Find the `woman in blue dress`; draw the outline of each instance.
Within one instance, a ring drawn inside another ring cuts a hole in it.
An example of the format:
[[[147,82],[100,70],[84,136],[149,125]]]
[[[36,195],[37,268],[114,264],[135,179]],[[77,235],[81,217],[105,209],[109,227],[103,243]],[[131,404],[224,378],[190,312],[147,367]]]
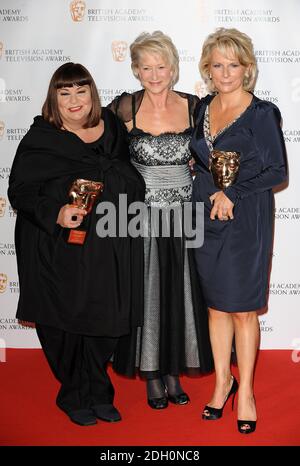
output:
[[[202,76],[212,94],[207,96],[201,101],[197,117],[197,124],[191,144],[196,156],[198,172],[193,185],[193,202],[204,202],[204,245],[194,250],[199,277],[209,309],[209,326],[216,373],[216,383],[214,392],[201,417],[206,420],[216,420],[222,416],[223,408],[229,397],[237,392],[238,384],[235,378],[231,375],[230,364],[233,336],[235,341],[240,380],[238,395],[238,430],[242,433],[252,433],[256,427],[257,416],[253,391],[253,373],[259,341],[259,324],[257,310],[266,306],[269,270],[272,246],[273,222],[273,188],[286,180],[286,167],[284,141],[280,125],[281,117],[279,109],[272,103],[258,99],[252,93],[257,75],[257,68],[251,38],[235,29],[218,28],[204,43],[199,67]],[[233,154],[235,159],[225,163],[223,158]]]
[[[189,402],[189,396],[182,388],[179,381],[179,374],[190,372],[206,372],[212,370],[212,358],[208,331],[207,308],[203,301],[197,278],[192,251],[185,247],[185,238],[182,231],[177,237],[174,230],[181,225],[175,221],[181,218],[183,203],[191,201],[192,189],[192,179],[188,164],[192,157],[189,147],[193,131],[195,110],[200,101],[197,96],[175,91],[172,88],[178,79],[178,53],[170,38],[157,30],[153,34],[143,33],[131,44],[132,71],[141,83],[143,89],[131,94],[124,93],[113,101],[110,108],[127,124],[131,161],[144,178],[146,185],[145,203],[149,212],[148,235],[144,239],[144,323],[127,337],[121,339],[114,357],[114,367],[119,373],[133,376],[136,366],[147,382],[147,396],[149,406],[154,409],[162,409],[168,407],[168,401],[181,406]],[[166,222],[155,225],[153,220],[158,211],[166,221],[170,212],[170,234],[165,235],[161,229]],[[172,217],[172,208],[179,216]]]

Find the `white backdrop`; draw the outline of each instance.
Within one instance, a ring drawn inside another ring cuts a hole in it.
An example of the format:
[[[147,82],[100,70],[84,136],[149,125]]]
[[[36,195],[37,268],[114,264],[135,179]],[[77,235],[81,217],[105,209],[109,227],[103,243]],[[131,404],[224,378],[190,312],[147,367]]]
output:
[[[290,179],[289,188],[276,194],[276,213],[274,254],[270,285],[269,311],[260,316],[262,334],[261,349],[288,349],[299,345],[300,329],[299,299],[300,291],[299,261],[300,209],[299,167],[300,127],[299,113],[300,91],[300,37],[299,32],[300,0],[254,0],[139,0],[88,0],[76,2],[68,0],[0,0],[0,287],[0,347],[40,347],[34,330],[21,326],[15,318],[19,290],[14,247],[14,231],[15,215],[7,199],[7,190],[10,168],[18,143],[28,129],[34,116],[40,113],[50,78],[56,68],[68,61],[80,62],[89,69],[96,81],[103,105],[108,104],[114,96],[126,90],[130,92],[139,88],[139,83],[131,74],[128,46],[140,32],[160,29],[171,36],[180,53],[180,81],[175,88],[202,96],[205,92],[197,68],[203,39],[217,27],[235,27],[250,35],[253,40],[260,72],[255,93],[259,97],[274,102],[281,110],[289,161]]]

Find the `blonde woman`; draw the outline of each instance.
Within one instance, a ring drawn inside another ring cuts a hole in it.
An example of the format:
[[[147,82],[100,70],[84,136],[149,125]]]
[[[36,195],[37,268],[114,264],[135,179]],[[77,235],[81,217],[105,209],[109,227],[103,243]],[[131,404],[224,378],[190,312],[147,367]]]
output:
[[[215,420],[221,418],[226,401],[238,391],[238,431],[245,434],[255,432],[257,417],[253,388],[253,373],[259,341],[259,324],[256,310],[266,306],[269,267],[272,243],[273,215],[273,198],[272,187],[282,183],[286,177],[285,150],[280,123],[281,117],[280,112],[274,104],[259,99],[252,94],[257,74],[257,68],[251,40],[247,35],[235,29],[219,28],[204,41],[200,63],[200,71],[211,92],[202,100],[198,110],[197,123],[191,146],[195,152],[199,170],[193,185],[193,200],[205,203],[205,239],[203,247],[194,250],[201,283],[209,309],[209,324],[216,374],[216,385],[211,398],[201,416],[206,420]],[[240,379],[239,390],[237,380],[231,375],[230,362],[232,342],[234,334]]]
[[[211,370],[212,362],[208,333],[207,310],[197,283],[191,251],[185,248],[185,236],[177,237],[170,232],[170,237],[150,236],[145,238],[144,301],[145,308],[144,325],[129,337],[120,339],[122,349],[115,358],[115,367],[119,372],[132,375],[136,365],[147,381],[147,396],[149,406],[154,409],[162,409],[167,407],[169,401],[178,405],[183,405],[189,402],[189,397],[182,388],[179,381],[179,374],[191,371],[204,372]],[[196,96],[172,90],[179,77],[178,53],[170,38],[158,30],[153,33],[141,33],[130,46],[133,74],[140,81],[142,89],[132,94],[123,94],[112,102],[111,109],[127,124],[131,161],[144,178],[146,185],[146,196],[145,201],[150,213],[149,233],[153,226],[150,215],[159,210],[164,216],[171,207],[181,209],[183,203],[191,200],[192,188],[192,179],[189,169],[189,162],[192,156],[189,147],[194,125],[194,113],[199,100]]]

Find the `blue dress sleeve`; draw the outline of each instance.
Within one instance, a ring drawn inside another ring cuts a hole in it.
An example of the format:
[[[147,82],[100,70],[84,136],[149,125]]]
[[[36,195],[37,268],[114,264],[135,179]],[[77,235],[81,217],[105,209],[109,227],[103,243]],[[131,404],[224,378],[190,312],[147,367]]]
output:
[[[255,193],[262,192],[273,188],[286,180],[287,174],[286,153],[283,135],[280,124],[281,120],[281,115],[279,110],[275,105],[268,102],[261,102],[256,109],[256,113],[253,119],[253,124],[252,129],[255,147],[252,149],[257,152],[261,165],[261,171],[248,179],[238,179],[234,185],[224,189],[226,195],[234,204],[238,200]],[[240,169],[242,172],[242,162]]]

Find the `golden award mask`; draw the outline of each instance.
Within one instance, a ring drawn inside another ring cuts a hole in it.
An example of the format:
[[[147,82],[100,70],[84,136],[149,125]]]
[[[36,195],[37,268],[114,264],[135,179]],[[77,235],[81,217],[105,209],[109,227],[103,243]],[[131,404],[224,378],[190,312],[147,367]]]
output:
[[[0,293],[4,293],[6,289],[8,281],[8,278],[6,274],[2,273],[0,273]]]
[[[240,152],[226,151],[214,150],[210,153],[209,160],[209,167],[214,179],[215,186],[221,189],[227,188],[232,185],[235,181],[239,170],[240,162]]]
[[[128,46],[127,42],[123,41],[113,41],[111,45],[113,60],[117,62],[121,62],[125,60],[127,58],[126,57]]]
[[[100,194],[104,188],[104,184],[100,182],[82,179],[78,179],[73,182],[69,192],[70,199],[70,203],[75,206],[86,211],[88,215],[91,211],[95,201]],[[84,245],[85,238],[87,232],[84,226],[85,217],[82,223],[79,227],[74,229],[70,229],[68,236],[68,243]]]

